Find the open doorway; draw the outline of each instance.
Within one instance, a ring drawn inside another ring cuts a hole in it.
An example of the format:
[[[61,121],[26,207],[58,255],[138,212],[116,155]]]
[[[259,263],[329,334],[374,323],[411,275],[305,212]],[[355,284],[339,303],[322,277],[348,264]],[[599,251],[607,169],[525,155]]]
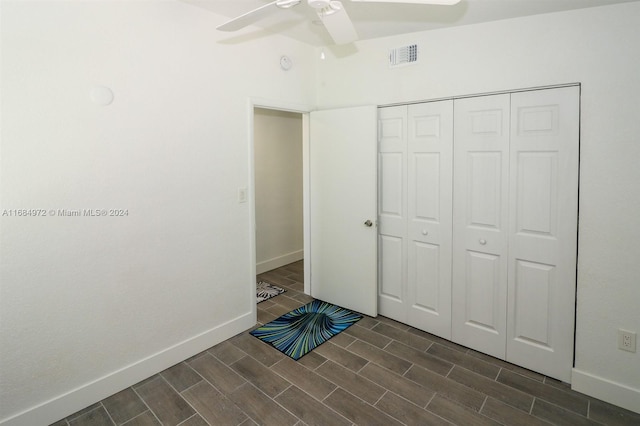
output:
[[[304,293],[309,296],[372,316],[377,315],[377,303],[376,230],[373,226],[377,209],[376,199],[377,187],[376,182],[377,146],[376,139],[377,107],[373,105],[317,111],[313,111],[303,106],[250,98],[250,181],[254,188],[249,193],[251,212],[250,231],[252,264],[256,266],[256,216],[255,187],[257,179],[255,171],[255,137],[254,124],[257,108],[291,112],[300,115],[302,121],[303,259]]]
[[[282,270],[283,266],[292,265],[301,276],[304,255],[303,160],[303,113],[266,108],[255,107],[253,118],[255,212],[255,228],[256,273],[259,277],[272,271]]]

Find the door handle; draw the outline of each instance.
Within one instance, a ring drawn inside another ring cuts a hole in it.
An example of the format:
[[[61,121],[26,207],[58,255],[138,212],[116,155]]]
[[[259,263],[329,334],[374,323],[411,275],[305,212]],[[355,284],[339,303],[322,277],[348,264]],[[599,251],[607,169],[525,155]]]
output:
[[[373,225],[372,221],[370,220],[366,220],[364,223],[365,226],[370,227]]]

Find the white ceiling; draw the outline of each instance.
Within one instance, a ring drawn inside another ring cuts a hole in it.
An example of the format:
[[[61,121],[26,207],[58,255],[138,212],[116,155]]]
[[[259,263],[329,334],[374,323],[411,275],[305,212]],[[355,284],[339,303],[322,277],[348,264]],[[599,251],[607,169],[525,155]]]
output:
[[[457,5],[445,6],[390,3],[357,3],[346,0],[341,0],[353,23],[361,40],[427,30],[547,13],[636,1],[640,0],[462,0]],[[279,33],[306,43],[317,46],[331,45],[332,41],[323,26],[319,23],[314,10],[303,0],[300,4],[289,9],[277,9],[268,16],[261,19],[251,26],[232,33],[221,33],[227,42],[240,42],[248,37],[260,37],[267,33]],[[231,19],[268,3],[273,0],[181,0]]]

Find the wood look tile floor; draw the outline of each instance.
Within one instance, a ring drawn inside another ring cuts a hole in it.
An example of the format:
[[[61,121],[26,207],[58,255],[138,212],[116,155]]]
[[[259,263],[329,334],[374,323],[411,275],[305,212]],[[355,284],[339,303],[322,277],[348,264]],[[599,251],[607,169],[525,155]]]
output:
[[[573,391],[566,384],[482,354],[384,317],[367,317],[322,345],[296,362],[245,332],[58,422],[55,426],[98,425],[179,425],[183,426],[216,425],[449,425],[640,425],[640,415]],[[258,304],[258,323],[264,324],[313,299],[303,293],[303,262],[297,262],[263,274],[258,278],[285,288],[287,292]]]

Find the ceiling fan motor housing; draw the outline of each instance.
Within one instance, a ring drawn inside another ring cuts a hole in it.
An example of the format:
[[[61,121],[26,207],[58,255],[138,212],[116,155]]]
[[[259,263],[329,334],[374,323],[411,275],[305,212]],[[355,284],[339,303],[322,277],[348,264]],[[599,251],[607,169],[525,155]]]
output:
[[[308,0],[308,5],[313,8],[318,9],[322,9],[330,6],[330,0]]]

